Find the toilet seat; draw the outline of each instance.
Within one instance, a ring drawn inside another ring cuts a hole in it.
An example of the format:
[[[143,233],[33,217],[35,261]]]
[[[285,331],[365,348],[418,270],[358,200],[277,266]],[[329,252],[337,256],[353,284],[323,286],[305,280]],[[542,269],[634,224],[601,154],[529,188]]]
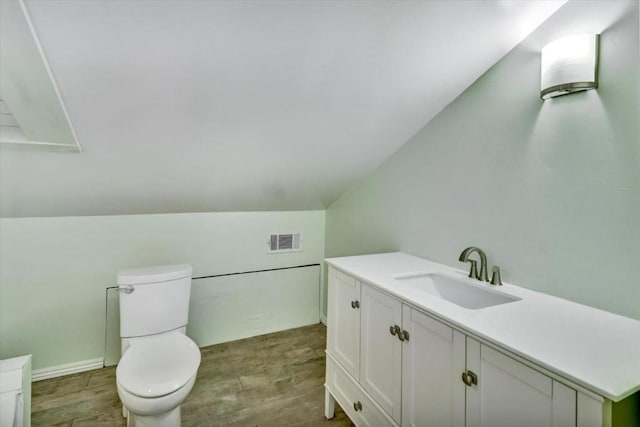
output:
[[[181,388],[195,376],[201,360],[200,351],[196,343],[183,334],[178,332],[148,337],[133,344],[125,351],[116,369],[116,376],[118,384],[126,391],[136,396],[147,398],[159,397],[172,393]]]

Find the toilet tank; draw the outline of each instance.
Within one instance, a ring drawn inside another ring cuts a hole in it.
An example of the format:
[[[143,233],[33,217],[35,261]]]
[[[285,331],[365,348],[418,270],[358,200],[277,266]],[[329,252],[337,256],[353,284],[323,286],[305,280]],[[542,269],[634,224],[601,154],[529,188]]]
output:
[[[120,318],[120,336],[124,338],[146,336],[165,332],[186,326],[188,322],[189,306],[192,272],[192,267],[187,264],[174,265],[120,270],[117,275],[117,283],[120,288],[119,298]],[[125,289],[133,289],[129,294]]]

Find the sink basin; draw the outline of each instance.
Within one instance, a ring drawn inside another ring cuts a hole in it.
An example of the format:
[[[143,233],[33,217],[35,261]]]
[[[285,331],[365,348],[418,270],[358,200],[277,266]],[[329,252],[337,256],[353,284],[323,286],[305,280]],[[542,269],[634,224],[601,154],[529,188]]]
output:
[[[429,273],[427,274],[417,274],[393,276],[393,278],[405,284],[410,286],[414,289],[448,301],[462,307],[473,310],[512,302],[520,300],[520,298],[503,293],[493,289],[485,288],[487,286],[482,282],[464,277],[459,277],[435,273]]]

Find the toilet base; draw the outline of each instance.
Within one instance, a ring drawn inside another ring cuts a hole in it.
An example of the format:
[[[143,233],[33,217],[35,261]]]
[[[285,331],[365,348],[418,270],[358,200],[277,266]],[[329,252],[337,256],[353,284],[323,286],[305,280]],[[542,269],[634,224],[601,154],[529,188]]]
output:
[[[195,380],[195,374],[183,387],[168,395],[152,398],[146,398],[133,395],[121,387],[120,383],[116,380],[116,385],[118,394],[122,403],[123,414],[127,419],[127,427],[181,427],[181,405],[187,397],[193,387]]]
[[[133,414],[132,412],[128,411],[127,423],[127,427],[181,427],[181,413],[180,406],[179,406],[168,412],[160,414],[146,416]]]

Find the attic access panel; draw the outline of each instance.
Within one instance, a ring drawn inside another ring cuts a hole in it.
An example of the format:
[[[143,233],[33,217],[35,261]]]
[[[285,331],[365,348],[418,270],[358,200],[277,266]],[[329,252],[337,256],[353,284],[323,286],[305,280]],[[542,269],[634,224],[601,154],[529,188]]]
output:
[[[0,96],[2,107],[2,126],[0,130],[0,142],[3,146],[26,147],[81,152],[75,133],[51,71],[29,16],[28,9],[23,0],[0,1]]]

